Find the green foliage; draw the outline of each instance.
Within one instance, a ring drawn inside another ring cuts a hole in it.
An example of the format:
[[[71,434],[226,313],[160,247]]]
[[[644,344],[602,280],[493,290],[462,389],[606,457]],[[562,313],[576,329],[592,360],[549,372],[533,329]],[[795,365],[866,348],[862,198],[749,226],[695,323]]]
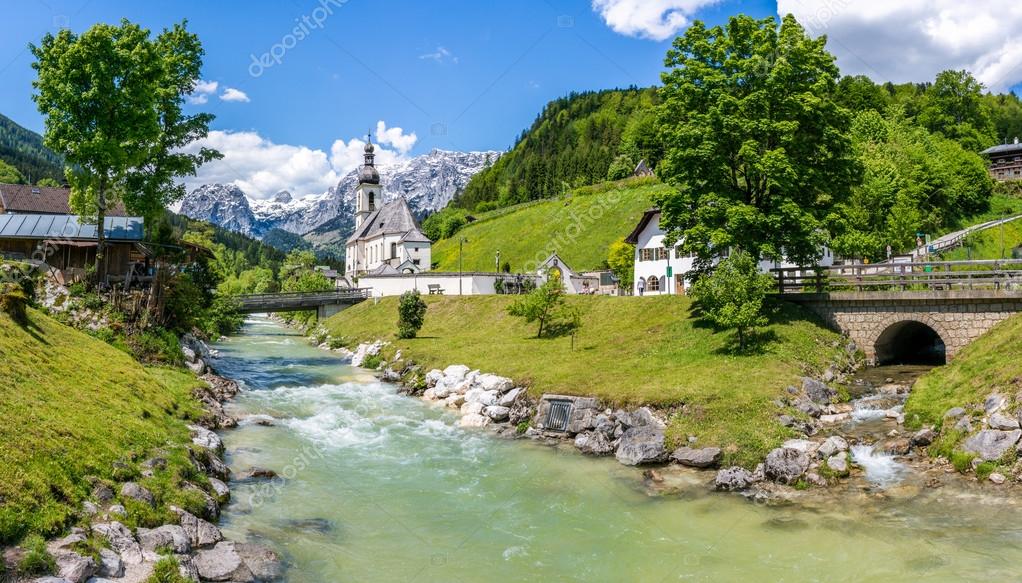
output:
[[[123,19],[119,26],[98,23],[80,35],[65,28],[55,35],[47,34],[38,45],[30,46],[38,76],[34,82],[36,106],[46,118],[45,145],[64,156],[70,170],[68,177],[72,187],[71,203],[77,214],[96,217],[101,223],[108,205],[120,198],[131,212],[153,219],[163,213],[165,207],[184,196],[184,187],[175,178],[193,174],[200,165],[221,155],[204,147],[195,152],[184,152],[184,147],[206,136],[212,114],[184,115],[183,103],[200,78],[203,51],[197,37],[187,31],[183,22],[151,38],[150,31]]]
[[[382,362],[382,357],[379,355],[367,355],[362,362],[361,367],[366,369],[373,370],[377,369]]]
[[[886,119],[875,111],[867,110],[857,115],[853,125],[852,135],[863,169],[862,182],[854,188],[851,196],[837,205],[829,218],[834,250],[844,256],[877,260],[886,258],[886,246],[890,244],[896,254],[914,249],[917,232],[936,234],[950,229],[960,217],[972,215],[988,206],[993,186],[984,162],[977,154],[967,152],[956,142],[928,132],[904,117],[900,109],[894,109]]]
[[[42,136],[24,128],[0,113],[0,158],[16,168],[21,175],[35,181],[39,186],[59,186],[59,182],[64,179],[64,162],[62,158],[44,146]],[[46,179],[53,181],[53,184],[43,184]]]
[[[1,159],[0,160],[0,183],[15,184],[23,184],[25,179],[21,172],[15,167]]]
[[[21,545],[25,552],[17,567],[18,572],[24,575],[44,575],[56,572],[56,563],[54,559],[47,550],[45,540],[37,534],[32,534],[25,538]]]
[[[990,461],[985,461],[976,466],[975,473],[978,480],[984,481],[998,468],[997,463]]]
[[[973,454],[960,451],[953,451],[948,459],[949,459],[953,467],[960,473],[966,473],[972,469],[972,462],[977,457]]]
[[[322,273],[314,270],[318,259],[313,251],[306,250],[295,250],[288,254],[281,268],[281,292],[304,292],[329,291],[334,289],[334,284]],[[306,327],[315,322],[317,317],[315,312],[296,312],[285,315],[285,319],[290,322],[296,322]]]
[[[647,119],[633,122],[634,117],[650,113],[657,101],[656,89],[629,89],[576,93],[550,102],[528,130],[519,137],[511,150],[499,158],[492,166],[476,174],[452,205],[460,208],[477,209],[480,203],[495,201],[501,207],[538,199],[553,197],[576,187],[595,183],[605,180],[612,162],[620,154],[637,155],[650,158],[646,162],[653,167],[656,163],[657,147],[652,145],[658,138]],[[623,143],[627,135],[629,144],[626,149]]]
[[[55,188],[61,186],[60,182],[52,178],[48,177],[44,177],[36,182],[36,185],[42,187],[51,187]]]
[[[167,556],[159,559],[154,566],[152,575],[147,579],[145,583],[188,583],[189,580],[181,576],[177,559],[172,556]]]
[[[449,206],[435,213],[425,219],[422,223],[422,229],[424,234],[433,241],[451,237],[468,222],[468,211],[464,209]]]
[[[400,297],[398,305],[398,338],[404,339],[415,338],[418,332],[421,328],[424,322],[427,306],[417,289],[403,293]]]
[[[519,298],[506,308],[509,315],[522,318],[526,323],[538,323],[536,338],[542,338],[545,331],[549,332],[551,328],[556,328],[562,318],[570,315],[565,313],[565,292],[563,284],[559,279],[549,279],[548,281],[531,292]]]
[[[662,76],[660,123],[668,149],[657,174],[679,189],[659,199],[662,212],[661,227],[698,255],[697,265],[705,270],[721,248],[736,247],[748,251],[754,258],[787,259],[799,265],[815,264],[826,241],[824,220],[834,203],[846,198],[860,173],[850,138],[851,114],[833,100],[838,73],[833,56],[825,50],[826,37],[812,39],[792,16],[785,17],[779,27],[774,18],[756,20],[747,16],[735,16],[723,27],[708,28],[701,22],[694,23],[683,36],[676,38],[665,59],[669,69]]]
[[[609,167],[607,175],[607,179],[613,181],[620,180],[626,178],[632,174],[636,165],[629,156],[625,154],[619,154],[614,160]]]
[[[634,276],[635,252],[635,246],[625,242],[623,238],[614,242],[609,246],[608,251],[607,264],[620,281],[620,286],[624,289],[631,289]]]
[[[737,329],[739,349],[743,351],[746,347],[746,334],[749,329],[767,324],[767,319],[763,313],[763,304],[766,294],[774,284],[770,275],[760,274],[755,258],[743,251],[737,251],[716,266],[710,275],[699,278],[693,287],[692,293],[706,317],[717,326],[728,329]]]
[[[955,71],[947,70],[938,74],[934,83],[926,91],[924,104],[919,115],[919,123],[932,132],[939,133],[950,139],[958,141],[966,150],[976,152],[996,143],[995,127],[983,102],[983,86],[967,70]]]
[[[299,235],[281,229],[275,228],[270,230],[263,235],[262,242],[283,252],[288,253],[294,250],[306,250],[311,249],[311,244]]]

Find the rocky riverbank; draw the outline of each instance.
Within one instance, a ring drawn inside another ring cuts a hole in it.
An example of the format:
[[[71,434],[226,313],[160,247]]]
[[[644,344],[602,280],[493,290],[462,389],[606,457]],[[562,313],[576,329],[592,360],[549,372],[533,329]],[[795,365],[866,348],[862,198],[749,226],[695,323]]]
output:
[[[1005,399],[993,397],[981,411],[950,410],[945,433],[979,431],[963,442],[970,457],[967,469],[935,449],[942,434],[933,426],[907,430],[902,407],[914,381],[887,379],[876,384],[856,378],[852,367],[831,366],[819,379],[805,377],[776,401],[777,421],[797,435],[770,452],[755,468],[721,467],[723,452],[720,447],[700,444],[697,435],[688,436],[687,443],[669,445],[664,434],[671,413],[644,406],[633,410],[605,408],[595,398],[545,394],[537,400],[530,397],[525,387],[511,379],[457,365],[424,371],[398,353],[384,361],[385,342],[362,343],[353,351],[338,347],[331,350],[351,359],[352,365],[373,368],[383,380],[402,384],[402,392],[457,412],[462,428],[486,428],[501,436],[571,444],[584,455],[613,456],[624,465],[648,466],[647,478],[656,483],[666,467],[677,466],[705,471],[707,485],[719,491],[737,492],[754,499],[787,499],[794,492],[859,483],[868,488],[886,488],[901,482],[908,473],[924,477],[921,483],[933,489],[953,480],[958,484],[970,482],[958,472],[981,469],[982,463],[1000,459],[1022,439],[1022,411],[1018,418],[1004,414]],[[978,480],[998,485],[1022,479],[1022,465],[1009,473],[976,471]],[[331,351],[328,341],[318,346]]]
[[[193,472],[176,478],[182,499],[198,502],[192,512],[174,505],[161,506],[152,492],[134,479],[118,483],[94,482],[91,498],[83,503],[79,525],[63,538],[47,542],[45,552],[52,561],[53,574],[37,578],[16,577],[13,583],[143,583],[166,580],[167,573],[175,571],[188,581],[264,582],[279,580],[283,574],[283,563],[275,551],[263,545],[227,540],[217,526],[222,506],[230,501],[230,471],[224,461],[224,446],[216,431],[237,426],[237,420],[224,412],[224,404],[237,395],[240,389],[236,382],[216,375],[212,367],[218,355],[199,339],[186,335],[182,340],[182,352],[188,366],[205,384],[194,391],[193,397],[203,404],[205,414],[189,427],[192,442],[185,447]],[[168,457],[177,446],[169,445],[166,452],[158,451],[139,464],[141,481],[155,476],[168,466]],[[40,550],[13,547],[4,551],[3,562],[13,567],[23,564],[26,555]],[[144,520],[151,528],[138,525]]]

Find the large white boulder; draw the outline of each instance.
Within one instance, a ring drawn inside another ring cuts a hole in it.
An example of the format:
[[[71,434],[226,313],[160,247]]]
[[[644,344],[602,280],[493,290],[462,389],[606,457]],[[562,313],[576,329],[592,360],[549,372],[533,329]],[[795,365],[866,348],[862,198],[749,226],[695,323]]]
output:
[[[479,428],[487,426],[491,421],[490,417],[478,414],[470,414],[462,417],[459,423],[461,427],[472,428]]]
[[[495,391],[501,394],[505,393],[513,388],[513,382],[511,379],[492,374],[480,374],[475,380],[474,387],[489,391]]]
[[[452,365],[445,368],[443,372],[446,382],[452,382],[456,383],[464,381],[470,371],[469,367],[462,365]]]

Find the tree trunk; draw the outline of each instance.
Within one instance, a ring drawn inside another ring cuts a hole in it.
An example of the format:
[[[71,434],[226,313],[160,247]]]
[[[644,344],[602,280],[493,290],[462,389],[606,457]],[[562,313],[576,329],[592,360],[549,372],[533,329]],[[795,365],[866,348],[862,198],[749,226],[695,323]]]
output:
[[[105,231],[106,205],[106,183],[105,179],[101,179],[98,191],[97,204],[97,248],[95,262],[95,283],[98,284],[104,281],[106,277],[105,254]]]
[[[745,348],[745,331],[743,327],[738,327],[737,331],[739,340],[739,350],[744,352]]]

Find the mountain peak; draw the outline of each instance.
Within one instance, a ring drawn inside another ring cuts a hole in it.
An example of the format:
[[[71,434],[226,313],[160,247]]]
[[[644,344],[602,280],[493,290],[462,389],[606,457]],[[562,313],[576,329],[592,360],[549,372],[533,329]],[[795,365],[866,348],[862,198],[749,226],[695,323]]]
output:
[[[289,203],[293,201],[293,197],[290,192],[283,190],[273,196],[271,199],[272,202],[285,204]]]

